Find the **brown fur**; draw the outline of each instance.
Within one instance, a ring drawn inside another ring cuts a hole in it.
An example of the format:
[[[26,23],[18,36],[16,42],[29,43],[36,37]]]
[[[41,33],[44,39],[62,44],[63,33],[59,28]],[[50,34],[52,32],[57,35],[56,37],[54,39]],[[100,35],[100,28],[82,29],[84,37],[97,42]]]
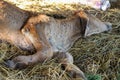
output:
[[[29,34],[29,32],[31,33],[26,36],[27,37],[31,36],[34,37],[34,38],[35,39],[30,41],[32,42],[34,46],[37,51],[41,49],[42,47],[42,43],[40,41],[38,33],[37,35],[36,27],[35,29],[36,24],[40,23],[38,22],[47,22],[47,18],[48,20],[49,18],[47,16],[43,15],[38,15],[40,16],[32,17],[29,19],[24,27],[24,29],[22,29],[22,32],[23,34],[28,32]],[[46,20],[46,21],[45,21],[45,20]]]
[[[86,79],[83,73],[78,67],[73,64],[73,57],[67,52],[78,38],[83,37],[90,36],[90,35],[102,32],[108,30],[108,23],[107,25],[88,13],[84,12],[85,11],[80,11],[76,13],[72,17],[64,19],[56,19],[52,17],[47,16],[42,14],[36,15],[38,16],[32,15],[30,15],[30,13],[20,9],[16,7],[15,6],[1,0],[0,1],[0,39],[5,40],[25,50],[30,50],[28,51],[36,50],[36,53],[32,55],[24,56],[18,56],[12,59],[7,61],[7,65],[12,68],[22,68],[26,66],[47,60],[51,59],[52,57],[56,57],[60,60],[58,61],[63,64],[63,65],[73,78],[74,77],[81,77],[85,80]]]

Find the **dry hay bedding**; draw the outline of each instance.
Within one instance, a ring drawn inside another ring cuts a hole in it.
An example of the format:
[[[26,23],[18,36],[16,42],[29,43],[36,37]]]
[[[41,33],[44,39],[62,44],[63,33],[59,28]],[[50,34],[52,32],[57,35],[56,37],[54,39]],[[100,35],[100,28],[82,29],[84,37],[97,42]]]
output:
[[[25,6],[23,3],[18,1],[18,3],[13,2],[18,6],[24,5],[22,8],[28,10],[35,12],[44,13],[44,14],[53,15],[57,14],[57,16],[54,16],[61,18],[61,16],[62,14],[62,18],[69,16],[74,13],[74,11],[82,9],[85,9],[99,18],[100,20],[105,21],[111,22],[113,25],[113,30],[109,32],[106,32],[95,35],[93,35],[84,39],[79,39],[73,46],[69,51],[74,57],[75,62],[74,63],[78,66],[79,66],[82,71],[84,71],[89,80],[120,80],[120,9],[116,8],[112,9],[108,9],[110,10],[104,12],[102,11],[92,9],[88,7],[81,7],[81,5],[75,4],[69,5],[71,4],[64,4],[66,5],[60,4],[54,4],[45,6],[44,4],[37,0],[31,2],[34,2],[34,4]],[[1,41],[0,46],[0,80],[60,80],[70,80],[70,78],[68,77],[66,72],[62,70],[60,66],[62,64],[55,63],[55,59],[53,59],[49,61],[35,65],[33,68],[33,66],[29,66],[28,68],[21,70],[13,70],[9,68],[8,68],[3,64],[5,60],[18,55],[21,54],[28,54],[28,52],[22,51],[14,46],[7,43],[3,41]],[[28,0],[30,1],[32,0]]]

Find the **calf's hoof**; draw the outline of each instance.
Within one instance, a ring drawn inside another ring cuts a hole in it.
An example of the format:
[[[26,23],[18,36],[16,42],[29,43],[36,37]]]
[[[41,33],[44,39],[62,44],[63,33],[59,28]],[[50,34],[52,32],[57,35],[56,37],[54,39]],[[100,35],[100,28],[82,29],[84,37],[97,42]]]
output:
[[[69,76],[72,78],[83,80],[87,80],[87,79],[84,74],[77,66],[73,64],[69,64],[66,68],[68,69],[66,69],[67,71]]]
[[[12,60],[7,60],[5,63],[6,66],[13,69],[23,69],[27,67],[27,65],[23,63],[19,62],[15,62]]]
[[[27,67],[28,65],[24,62],[19,59],[20,56],[16,57],[14,59],[5,61],[5,65],[10,68],[15,69],[23,69]]]

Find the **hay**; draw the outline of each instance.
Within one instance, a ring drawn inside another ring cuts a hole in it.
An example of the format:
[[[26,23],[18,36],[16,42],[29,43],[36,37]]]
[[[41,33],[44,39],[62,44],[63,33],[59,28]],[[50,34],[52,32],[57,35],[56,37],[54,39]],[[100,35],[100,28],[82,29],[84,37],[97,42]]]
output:
[[[120,80],[120,9],[115,8],[113,9],[109,9],[109,10],[105,12],[93,9],[85,6],[84,7],[80,7],[82,6],[78,4],[53,4],[45,6],[45,3],[42,3],[38,0],[31,1],[33,0],[26,0],[27,3],[29,1],[29,4],[25,4],[25,1],[19,0],[16,2],[11,2],[22,8],[29,11],[37,12],[46,14],[51,15],[55,15],[55,14],[59,15],[57,17],[61,16],[66,17],[70,16],[77,10],[84,9],[88,11],[92,14],[93,14],[101,20],[111,22],[113,25],[113,30],[109,32],[106,32],[95,35],[93,35],[84,39],[79,39],[73,46],[69,51],[74,57],[75,62],[74,63],[83,71],[84,71],[89,80]],[[40,64],[38,64],[33,67],[34,66],[29,66],[29,67],[23,70],[13,70],[4,66],[4,60],[8,59],[15,56],[22,54],[28,54],[28,52],[22,51],[14,46],[2,41],[2,43],[0,43],[0,80],[70,80],[70,79],[65,71],[61,70],[60,64],[57,63],[56,64],[54,59],[51,60]],[[10,1],[12,0],[8,0]]]

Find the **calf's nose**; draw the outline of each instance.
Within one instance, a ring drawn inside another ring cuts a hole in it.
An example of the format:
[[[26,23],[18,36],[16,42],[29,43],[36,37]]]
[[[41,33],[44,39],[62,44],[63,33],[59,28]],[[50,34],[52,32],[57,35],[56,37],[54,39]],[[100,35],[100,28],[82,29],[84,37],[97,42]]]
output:
[[[109,30],[112,30],[112,25],[107,25],[107,29]]]
[[[106,26],[107,26],[107,30],[112,30],[112,24],[108,22],[105,22]]]

